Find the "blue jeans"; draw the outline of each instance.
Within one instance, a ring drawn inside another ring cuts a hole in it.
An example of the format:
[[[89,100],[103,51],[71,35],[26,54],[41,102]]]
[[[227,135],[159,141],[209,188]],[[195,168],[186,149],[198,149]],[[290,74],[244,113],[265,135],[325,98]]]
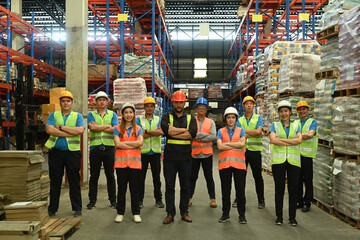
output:
[[[180,204],[179,206],[181,215],[189,213],[188,212],[189,188],[189,184],[191,172],[191,160],[180,160],[176,161],[172,160],[164,159],[163,166],[164,164],[164,174],[166,185],[165,199],[166,201],[166,210],[168,215],[175,216],[176,212],[175,207],[175,192],[176,174],[179,173],[180,189]]]

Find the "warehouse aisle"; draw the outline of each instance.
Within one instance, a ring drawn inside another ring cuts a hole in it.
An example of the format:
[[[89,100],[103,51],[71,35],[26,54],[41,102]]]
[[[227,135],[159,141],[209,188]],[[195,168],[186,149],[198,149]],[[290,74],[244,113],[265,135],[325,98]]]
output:
[[[68,239],[73,240],[128,239],[169,239],[173,240],[180,239],[265,239],[274,239],[278,240],[285,239],[343,239],[359,239],[360,232],[316,207],[312,206],[311,211],[307,213],[297,212],[297,219],[300,224],[296,227],[292,227],[287,224],[287,194],[285,199],[284,210],[284,226],[278,226],[274,224],[275,219],[274,200],[274,186],[272,177],[264,173],[266,208],[261,210],[257,209],[257,202],[254,183],[251,172],[248,174],[246,191],[247,203],[246,217],[248,221],[247,225],[239,224],[235,207],[230,210],[231,221],[227,223],[217,223],[218,219],[221,215],[221,205],[220,182],[217,166],[214,161],[214,177],[216,185],[218,208],[212,209],[208,206],[209,202],[205,183],[202,172],[200,174],[192,206],[189,210],[193,220],[191,224],[181,221],[179,214],[175,218],[175,222],[169,225],[163,225],[162,221],[166,214],[165,209],[159,209],[154,206],[153,191],[150,171],[147,179],[144,206],[141,212],[143,222],[139,224],[133,223],[130,208],[130,195],[127,196],[127,207],[123,223],[118,224],[114,222],[116,211],[108,206],[106,189],[103,185],[99,191],[99,198],[97,206],[94,210],[83,209],[83,225]],[[67,217],[72,215],[67,189],[63,189],[58,217]],[[84,207],[87,203],[87,188],[83,188],[82,193]],[[176,205],[178,205],[179,191],[177,186],[176,197]],[[162,189],[164,189],[164,180],[162,179]]]

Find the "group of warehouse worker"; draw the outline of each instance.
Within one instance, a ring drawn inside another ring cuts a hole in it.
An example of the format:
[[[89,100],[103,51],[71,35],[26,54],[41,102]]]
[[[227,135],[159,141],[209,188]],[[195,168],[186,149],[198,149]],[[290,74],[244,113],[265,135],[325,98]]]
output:
[[[206,117],[208,105],[206,98],[199,98],[195,105],[196,117],[183,112],[187,100],[184,92],[178,90],[172,95],[173,112],[164,114],[161,118],[154,115],[156,102],[151,96],[144,99],[145,114],[135,117],[135,105],[128,103],[122,104],[120,125],[116,113],[108,109],[109,97],[105,92],[99,91],[95,97],[97,109],[89,113],[87,117],[90,134],[90,177],[87,209],[96,208],[98,181],[102,164],[107,180],[107,189],[110,206],[117,209],[115,222],[122,223],[125,211],[127,186],[129,184],[131,199],[131,208],[134,222],[141,223],[140,210],[143,206],[145,180],[149,163],[153,179],[155,206],[163,209],[160,175],[161,171],[161,136],[167,137],[163,158],[163,172],[165,180],[165,199],[167,215],[162,224],[169,224],[174,221],[176,211],[174,203],[176,175],[178,174],[180,185],[180,214],[183,221],[192,222],[188,209],[192,204],[195,187],[201,165],[203,169],[210,201],[210,207],[217,208],[213,175],[213,141],[217,141],[217,147],[219,151],[218,166],[221,183],[222,203],[222,215],[218,221],[224,223],[230,220],[232,178],[234,180],[236,196],[232,206],[237,208],[240,223],[246,224],[247,220],[245,216],[246,202],[245,192],[247,167],[250,163],[255,183],[259,209],[263,209],[265,205],[261,153],[263,149],[262,137],[263,133],[263,118],[254,112],[255,100],[250,96],[245,97],[242,103],[245,111],[242,118],[234,107],[228,107],[223,114],[225,126],[217,131],[214,121]],[[296,226],[296,209],[301,207],[303,212],[309,211],[313,195],[313,172],[312,161],[316,157],[317,145],[317,122],[309,116],[309,105],[304,101],[299,101],[296,108],[300,119],[295,121],[291,120],[292,107],[290,102],[283,100],[278,103],[279,122],[273,122],[269,130],[269,135],[271,146],[271,164],[275,185],[275,201],[276,217],[275,224],[283,225],[283,203],[286,178],[287,178],[289,198],[289,225]],[[61,110],[50,114],[46,123],[46,131],[50,136],[46,144],[49,149],[50,203],[48,209],[49,216],[53,216],[58,211],[62,180],[65,167],[69,183],[71,204],[75,216],[82,216],[82,202],[80,188],[80,170],[81,164],[80,137],[85,129],[83,115],[72,111],[73,95],[68,91],[64,91],[59,98]],[[115,168],[117,176],[117,195],[114,173]],[[302,193],[305,182],[305,194]]]

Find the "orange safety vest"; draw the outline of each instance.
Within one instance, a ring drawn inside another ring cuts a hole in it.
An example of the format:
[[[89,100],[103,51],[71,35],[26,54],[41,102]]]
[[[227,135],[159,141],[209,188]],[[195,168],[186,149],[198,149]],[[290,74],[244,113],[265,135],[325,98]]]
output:
[[[218,169],[220,170],[225,169],[230,167],[234,167],[234,168],[246,170],[245,155],[245,149],[244,147],[242,148],[235,148],[231,150],[229,150],[221,151],[219,155]],[[231,140],[231,141],[228,133],[226,127],[220,129],[220,132],[222,137],[222,141],[223,143],[228,142],[238,142],[240,139],[241,132],[241,128],[236,126],[234,134]]]
[[[201,142],[194,140],[192,140],[192,155],[198,155],[201,153],[208,155],[209,154],[213,154],[212,142]],[[205,118],[201,128],[201,130],[199,126],[199,122],[198,118],[196,118],[198,133],[202,132],[203,133],[210,133],[211,127],[211,119],[207,118]]]
[[[126,168],[128,167],[134,169],[141,169],[142,164],[141,161],[141,152],[140,148],[135,148],[137,149],[116,149],[115,154],[115,161],[114,168]],[[132,129],[129,137],[126,130],[125,131],[122,138],[120,138],[120,141],[136,141],[138,137],[134,137],[132,134],[134,130],[135,129]],[[136,125],[136,133],[140,130],[140,126]],[[117,130],[120,132],[120,125],[116,126]]]

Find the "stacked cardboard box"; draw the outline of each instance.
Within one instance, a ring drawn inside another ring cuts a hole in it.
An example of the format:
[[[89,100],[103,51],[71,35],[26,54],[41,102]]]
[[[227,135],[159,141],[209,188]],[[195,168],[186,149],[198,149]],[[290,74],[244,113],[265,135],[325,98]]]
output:
[[[46,223],[49,219],[48,213],[47,210],[47,202],[43,201],[40,201],[36,202],[16,202],[12,204],[8,205],[4,207],[7,221],[39,221],[42,225]]]
[[[38,240],[38,234],[40,230],[41,224],[40,222],[36,221],[1,221],[0,224],[0,240]]]
[[[51,88],[49,92],[49,99],[50,103],[48,104],[43,104],[42,107],[43,121],[45,124],[50,113],[61,110],[59,102],[59,98],[62,92],[63,92],[67,89],[63,88]]]
[[[105,78],[106,76],[106,65],[103,65],[89,64],[88,69],[88,78]],[[109,78],[111,79],[115,79],[117,75],[117,66],[113,64],[109,64]]]
[[[43,174],[40,179],[41,183],[41,192],[40,199],[46,201],[50,193],[50,179],[48,174]]]
[[[4,217],[4,212],[5,214],[4,207],[4,206],[8,205],[10,202],[9,197],[8,199],[8,194],[4,194],[0,193],[0,222]]]

